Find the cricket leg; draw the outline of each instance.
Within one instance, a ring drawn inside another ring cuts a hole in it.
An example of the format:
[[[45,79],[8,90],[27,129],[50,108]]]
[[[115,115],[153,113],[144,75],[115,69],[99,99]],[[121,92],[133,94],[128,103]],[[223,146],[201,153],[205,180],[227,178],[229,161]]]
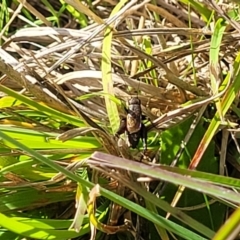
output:
[[[116,136],[118,137],[125,132],[126,128],[126,118],[122,118],[120,122],[120,125],[118,130],[115,135]]]
[[[145,154],[147,150],[147,130],[146,126],[142,123],[141,130],[140,129],[141,133],[141,137],[143,145],[143,151],[144,149],[143,153]]]

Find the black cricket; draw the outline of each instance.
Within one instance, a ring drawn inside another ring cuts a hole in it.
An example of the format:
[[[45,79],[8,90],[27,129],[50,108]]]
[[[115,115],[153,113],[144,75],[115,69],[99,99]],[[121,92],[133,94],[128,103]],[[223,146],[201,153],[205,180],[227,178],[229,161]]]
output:
[[[144,152],[145,153],[147,149],[147,131],[146,127],[142,121],[146,117],[142,115],[141,102],[139,98],[135,97],[132,97],[128,102],[128,108],[125,108],[126,112],[127,112],[127,116],[121,119],[120,126],[116,134],[117,137],[125,132],[127,136],[127,141],[128,146],[132,148],[136,148],[138,144],[140,139],[142,139],[143,146]]]

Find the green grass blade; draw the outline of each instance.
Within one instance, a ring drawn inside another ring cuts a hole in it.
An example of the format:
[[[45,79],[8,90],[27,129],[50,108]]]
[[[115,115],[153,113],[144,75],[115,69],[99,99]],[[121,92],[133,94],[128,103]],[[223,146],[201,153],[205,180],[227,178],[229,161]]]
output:
[[[104,37],[102,51],[102,63],[101,70],[102,68],[102,73],[103,91],[111,95],[114,95],[113,89],[112,72],[111,56],[112,34],[112,29],[108,26],[105,32]],[[111,101],[109,97],[105,96],[106,109],[108,114],[109,119],[111,128],[113,133],[117,133],[116,132],[119,126],[119,120],[120,122],[117,106],[113,101]],[[122,0],[116,5],[111,14],[110,17],[114,16],[121,8],[128,1],[126,0]]]
[[[73,17],[78,20],[82,27],[86,27],[88,24],[88,20],[86,16],[82,13],[77,11],[74,7],[68,4],[66,4],[64,0],[60,0],[61,4],[65,7],[70,14],[72,14]]]
[[[98,141],[93,137],[89,136],[83,136],[63,142],[55,139],[59,135],[56,133],[43,132],[33,131],[35,130],[17,128],[5,126],[0,126],[0,131],[7,134],[13,138],[18,139],[18,141],[25,145],[29,146],[33,149],[52,149],[57,148],[55,149],[68,148],[83,148],[88,149],[93,148],[100,147],[100,145]],[[15,145],[10,142],[5,142],[4,140],[4,143],[8,146],[15,149]]]
[[[226,27],[226,23],[224,19],[221,18],[216,22],[214,32],[211,39],[210,50],[209,59],[210,57],[210,72],[211,88],[213,95],[217,94],[219,91],[219,87],[221,79],[221,74],[219,68],[219,56],[220,48],[224,31]],[[216,102],[216,107],[218,112],[221,119],[223,119],[221,105],[219,99],[217,99]]]
[[[32,108],[44,113],[47,115],[53,117],[51,118],[56,118],[60,120],[62,120],[71,124],[75,126],[79,126],[80,127],[84,125],[82,121],[76,117],[63,113],[51,108],[44,105],[37,103],[39,102],[34,101],[29,98],[14,91],[2,85],[0,85],[0,90],[8,95],[13,97],[17,100],[31,107]]]
[[[51,240],[55,239],[57,240],[73,238],[78,236],[79,234],[74,231],[69,231],[65,230],[59,231],[61,230],[45,229],[39,229],[24,223],[18,221],[1,213],[0,214],[0,226],[1,226],[10,230],[11,231],[23,236],[36,239],[47,239]]]
[[[225,223],[219,230],[213,238],[213,240],[223,240],[230,239],[228,240],[234,239],[238,239],[236,238],[239,234],[239,230],[240,214],[240,208],[237,208],[234,212]]]
[[[203,138],[200,143],[198,148],[192,160],[190,165],[190,169],[195,169],[198,165],[200,161],[200,160],[208,146],[216,132],[221,123],[221,119],[219,113],[220,112],[217,112],[211,122]],[[234,76],[233,75],[234,80],[232,84],[231,84],[221,100],[222,111],[222,115],[224,116],[231,106],[238,93],[240,89],[240,74],[239,67],[240,57],[240,53],[238,53],[234,65],[234,71],[235,69]]]
[[[15,210],[21,210],[27,208],[29,208],[29,206],[38,206],[42,201],[46,204],[56,203],[60,201],[66,201],[71,200],[75,197],[73,192],[64,193],[58,192],[51,192],[39,191],[33,188],[26,187],[22,187],[21,190],[17,190],[13,192],[8,193],[8,194],[1,193],[0,212],[4,213],[7,212]]]
[[[219,74],[220,76],[218,65],[219,67],[219,54],[222,38],[226,27],[226,23],[224,19],[221,18],[216,22],[214,32],[211,39],[210,50],[210,56],[209,54],[210,62],[210,71],[211,87],[213,94],[217,94],[218,92],[220,78],[219,80]]]
[[[179,0],[183,3],[187,5],[190,3],[193,8],[197,10],[196,11],[200,13],[202,17],[205,22],[208,22],[209,18],[211,17],[212,11],[211,11],[198,1],[192,0]]]

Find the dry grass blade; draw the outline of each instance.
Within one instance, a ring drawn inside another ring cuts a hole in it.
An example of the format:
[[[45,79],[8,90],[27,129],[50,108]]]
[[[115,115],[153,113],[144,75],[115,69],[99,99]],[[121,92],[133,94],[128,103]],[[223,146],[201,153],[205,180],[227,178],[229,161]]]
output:
[[[69,51],[65,56],[57,61],[48,71],[49,73],[70,57],[76,52],[80,49],[86,44],[90,41],[96,36],[102,32],[105,28],[115,21],[130,7],[137,1],[133,0],[129,3],[123,8],[115,15],[109,19],[105,22],[102,21],[102,23],[90,36],[83,40]]]
[[[201,96],[205,96],[207,95],[206,92],[194,86],[188,84],[177,77],[169,70],[167,66],[160,61],[133,47],[129,45],[125,45],[135,53],[143,58],[143,59],[146,58],[150,60],[157,66],[164,69],[166,72],[166,77],[170,83],[177,86],[178,87],[189,91],[197,95]]]
[[[14,81],[17,84],[19,84],[27,89],[33,94],[40,100],[46,103],[56,109],[63,112],[68,113],[69,113],[69,109],[62,103],[58,100],[56,98],[51,92],[46,93],[40,83],[41,82],[41,78],[40,77],[40,81],[35,78],[34,74],[32,75],[31,73],[27,72],[20,73],[9,65],[5,63],[1,58],[0,60],[0,67],[1,71]],[[2,92],[4,87],[2,86],[1,85]]]
[[[223,91],[219,93],[214,96],[207,98],[204,99],[187,106],[186,106],[181,109],[177,109],[167,113],[158,118],[153,121],[152,120],[152,124],[148,126],[148,131],[155,128],[160,129],[169,127],[169,122],[175,124],[178,122],[182,121],[185,118],[192,114],[198,109],[205,105],[205,106],[215,99],[216,99],[223,95],[227,89],[229,87],[227,86]]]

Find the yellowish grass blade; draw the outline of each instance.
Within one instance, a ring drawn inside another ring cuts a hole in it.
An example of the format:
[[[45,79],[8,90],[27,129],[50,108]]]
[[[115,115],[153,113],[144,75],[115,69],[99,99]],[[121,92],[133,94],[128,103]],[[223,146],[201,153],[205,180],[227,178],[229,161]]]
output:
[[[112,30],[109,26],[105,31],[102,50],[102,74],[103,88],[104,92],[105,92],[112,95],[114,94],[113,89],[112,73],[111,56],[111,50],[112,34]],[[110,125],[113,133],[115,133],[116,132],[119,125],[119,117],[116,103],[110,100],[109,96],[105,96],[106,108],[110,122]],[[124,5],[124,4],[128,1],[124,0],[118,3],[113,10],[110,16],[110,17],[116,14]]]

